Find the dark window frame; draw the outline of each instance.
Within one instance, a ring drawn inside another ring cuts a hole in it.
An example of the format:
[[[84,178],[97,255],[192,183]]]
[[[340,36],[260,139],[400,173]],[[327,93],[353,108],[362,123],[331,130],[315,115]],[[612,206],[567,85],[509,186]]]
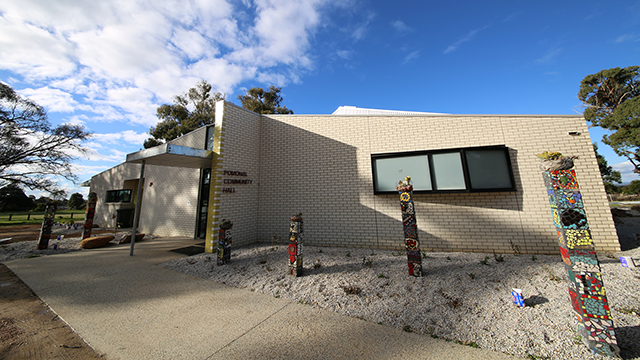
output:
[[[110,190],[106,191],[105,199],[105,203],[130,203],[132,200],[132,194],[133,190],[131,189],[119,189],[115,190]],[[124,192],[128,192],[128,200],[124,202],[122,194]]]
[[[504,145],[495,145],[491,146],[471,147],[431,150],[415,151],[375,154],[371,154],[371,159],[374,195],[397,194],[397,191],[377,191],[376,159],[384,159],[424,155],[428,156],[428,161],[432,190],[414,190],[414,194],[452,193],[471,193],[494,192],[512,192],[516,191],[515,181],[513,168],[510,157],[509,148]],[[466,151],[481,151],[483,150],[498,151],[504,151],[511,187],[474,189],[471,185],[470,171],[467,162]],[[456,153],[460,153],[465,184],[465,189],[447,190],[438,190],[434,170],[432,155],[446,153]]]

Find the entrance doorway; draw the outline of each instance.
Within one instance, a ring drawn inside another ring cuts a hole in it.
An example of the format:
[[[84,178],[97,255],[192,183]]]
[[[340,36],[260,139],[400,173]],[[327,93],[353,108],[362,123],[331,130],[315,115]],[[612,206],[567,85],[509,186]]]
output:
[[[206,232],[208,216],[208,206],[210,186],[211,174],[211,168],[202,169],[202,173],[200,187],[200,192],[199,196],[200,200],[198,206],[198,226],[197,230],[198,238],[202,239],[206,239]]]

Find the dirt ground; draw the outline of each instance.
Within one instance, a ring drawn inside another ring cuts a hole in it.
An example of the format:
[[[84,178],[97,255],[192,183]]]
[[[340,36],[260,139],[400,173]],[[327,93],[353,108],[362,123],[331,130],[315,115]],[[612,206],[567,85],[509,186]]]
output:
[[[97,353],[89,346],[12,272],[4,264],[0,264],[0,359],[78,359],[99,359],[104,357]],[[12,238],[12,242],[37,240],[40,232],[40,225],[21,225],[8,227],[0,227],[0,239]],[[80,237],[82,230],[72,233],[67,233],[65,237]],[[93,229],[92,234],[97,234],[114,231]]]
[[[103,358],[90,347],[40,299],[9,269],[4,264],[0,264],[0,359],[98,359]]]

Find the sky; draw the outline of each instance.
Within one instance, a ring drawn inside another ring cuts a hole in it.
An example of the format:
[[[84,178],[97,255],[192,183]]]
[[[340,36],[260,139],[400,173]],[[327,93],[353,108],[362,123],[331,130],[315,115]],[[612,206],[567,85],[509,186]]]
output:
[[[84,144],[90,151],[74,164],[81,181],[124,161],[127,154],[140,150],[151,126],[157,124],[156,109],[204,79],[226,95],[226,100],[239,104],[237,96],[252,87],[281,86],[285,105],[297,114],[330,114],[342,105],[382,109],[467,114],[582,114],[577,95],[582,78],[608,68],[640,65],[640,1],[519,1],[481,1],[249,0],[151,0],[5,0],[0,3],[0,79],[45,108],[52,124],[71,123],[84,125],[94,136]],[[637,179],[630,164],[601,142],[604,130],[592,127],[589,134],[611,166],[622,172],[624,183]],[[79,192],[86,197],[88,189],[62,180],[59,185],[69,193]]]

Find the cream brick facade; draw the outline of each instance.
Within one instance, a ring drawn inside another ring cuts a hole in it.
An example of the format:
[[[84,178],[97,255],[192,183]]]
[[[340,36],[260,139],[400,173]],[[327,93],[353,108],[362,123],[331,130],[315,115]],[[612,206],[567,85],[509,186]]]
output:
[[[598,251],[618,251],[619,245],[585,120],[581,116],[507,115],[421,115],[409,116],[259,115],[229,103],[219,102],[216,109],[216,128],[212,177],[206,250],[213,251],[218,222],[224,218],[234,221],[233,244],[239,246],[256,242],[270,242],[273,235],[287,240],[289,216],[302,211],[305,222],[305,243],[311,245],[383,248],[401,250],[404,246],[398,195],[374,195],[371,162],[371,154],[496,145],[506,145],[509,149],[517,192],[414,194],[420,242],[422,250],[511,253],[517,248],[524,254],[554,254],[558,252],[557,239],[536,154],[549,150],[580,156],[575,166],[593,238]],[[193,235],[196,224],[199,177],[199,170],[149,166],[145,173],[146,180],[140,220],[141,230],[159,235]],[[121,189],[125,180],[138,179],[139,165],[122,164],[92,178],[92,189]],[[204,148],[206,141],[206,128],[202,128],[171,142],[179,145]],[[102,211],[108,213],[114,205],[102,204],[105,195],[98,192],[99,199],[96,217]],[[228,184],[229,180],[251,180],[250,184]],[[570,136],[567,132],[580,132],[579,136]]]

